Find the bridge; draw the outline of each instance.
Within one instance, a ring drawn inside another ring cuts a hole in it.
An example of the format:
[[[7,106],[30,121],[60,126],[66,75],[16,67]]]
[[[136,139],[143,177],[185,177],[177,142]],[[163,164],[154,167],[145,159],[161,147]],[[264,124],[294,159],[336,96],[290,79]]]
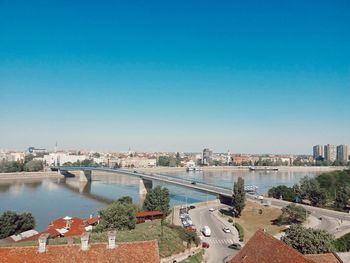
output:
[[[197,181],[193,181],[168,175],[156,173],[140,173],[135,170],[131,171],[123,169],[108,168],[104,167],[82,167],[54,166],[50,168],[53,170],[57,170],[59,173],[64,174],[75,171],[79,172],[79,182],[90,182],[92,179],[92,171],[106,172],[110,173],[121,174],[136,177],[140,179],[139,184],[139,192],[140,196],[146,195],[148,190],[152,188],[152,182],[155,181],[177,186],[218,196],[221,202],[229,204],[233,203],[232,202],[232,189],[221,187],[216,186]]]

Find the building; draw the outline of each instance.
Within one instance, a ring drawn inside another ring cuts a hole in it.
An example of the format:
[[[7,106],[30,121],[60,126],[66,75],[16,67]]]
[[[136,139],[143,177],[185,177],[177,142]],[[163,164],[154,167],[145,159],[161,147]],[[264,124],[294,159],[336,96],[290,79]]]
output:
[[[80,244],[48,245],[46,234],[39,237],[39,246],[12,247],[0,247],[0,261],[4,263],[20,263],[24,262],[29,263],[69,263],[74,262],[97,263],[127,263],[131,262],[136,263],[159,263],[160,261],[158,245],[156,240],[146,241],[140,241],[120,243],[116,243],[116,231],[108,231],[108,243],[89,243],[89,234],[85,234],[81,236]]]
[[[239,252],[229,263],[282,263],[280,262],[287,263],[344,263],[337,255],[332,253],[320,254],[312,254],[304,255],[300,253],[296,250],[289,246],[285,243],[279,240],[268,234],[262,230],[258,230],[242,249]]]
[[[324,146],[324,158],[326,161],[330,161],[332,162],[336,160],[337,154],[336,150],[336,146],[328,144]]]
[[[93,226],[97,225],[99,222],[99,218],[93,217],[86,219],[82,219],[78,217],[71,217],[67,216],[63,218],[56,219],[49,223],[47,229],[41,232],[31,236],[27,238],[22,239],[21,241],[30,241],[37,240],[41,235],[46,234],[52,239],[62,237],[73,237],[80,236],[87,232],[92,230]]]
[[[36,148],[32,146],[30,148],[29,146],[27,152],[30,154],[35,154],[33,155],[47,153],[47,150],[43,148]]]
[[[321,145],[315,145],[317,146],[313,146],[313,159],[316,160],[323,160],[324,158],[324,147]]]
[[[51,153],[47,155],[44,155],[44,163],[49,166],[56,166],[63,165],[66,163],[75,163],[79,161],[83,161],[90,158],[87,157],[89,156],[83,155],[71,155],[66,153],[60,152],[56,152],[58,153]]]
[[[339,145],[338,147],[337,145],[336,151],[337,149],[337,154],[336,159],[339,161],[347,162],[348,160],[348,146],[346,145]]]
[[[206,148],[203,150],[202,159],[202,164],[205,165],[210,165],[212,161],[212,157],[213,153],[212,150],[208,149],[210,148]]]

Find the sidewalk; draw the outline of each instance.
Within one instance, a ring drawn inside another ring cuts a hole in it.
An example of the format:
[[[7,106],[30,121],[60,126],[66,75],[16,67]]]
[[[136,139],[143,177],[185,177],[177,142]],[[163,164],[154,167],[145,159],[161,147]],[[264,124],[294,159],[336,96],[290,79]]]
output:
[[[240,243],[243,247],[243,243],[239,242],[239,234],[237,230],[233,225],[233,223],[229,223],[228,220],[230,217],[223,215],[219,212],[220,207],[217,207],[215,211],[212,212],[216,219],[221,222],[222,225],[229,228],[233,236],[233,239],[235,243]]]

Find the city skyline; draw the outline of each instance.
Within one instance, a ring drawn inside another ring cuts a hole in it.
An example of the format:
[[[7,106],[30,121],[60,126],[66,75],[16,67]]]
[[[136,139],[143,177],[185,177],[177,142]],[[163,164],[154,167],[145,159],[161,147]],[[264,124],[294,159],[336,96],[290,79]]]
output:
[[[108,2],[102,5],[78,1],[69,4],[34,1],[20,4],[16,1],[1,1],[0,6],[0,87],[1,93],[0,114],[2,122],[0,131],[1,149],[24,149],[31,145],[52,148],[57,140],[61,148],[90,149],[110,151],[126,150],[130,147],[139,151],[198,151],[207,147],[217,152],[296,154],[310,154],[310,147],[319,144],[350,145],[350,131],[348,99],[350,95],[350,60],[348,27],[350,20],[348,13],[350,2],[338,0],[319,3],[296,3],[290,0],[280,5],[279,1],[236,3],[224,0],[221,4],[206,2],[200,3],[179,1],[172,3],[153,1],[138,5]]]

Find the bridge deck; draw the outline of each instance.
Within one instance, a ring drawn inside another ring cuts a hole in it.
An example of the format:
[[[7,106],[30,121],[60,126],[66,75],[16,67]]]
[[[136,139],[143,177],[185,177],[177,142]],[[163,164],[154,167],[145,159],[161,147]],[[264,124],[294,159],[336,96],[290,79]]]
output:
[[[185,187],[194,190],[212,194],[216,195],[220,195],[226,197],[232,197],[232,190],[227,188],[207,184],[200,182],[196,182],[194,185],[191,180],[188,180],[167,175],[161,174],[153,174],[139,173],[135,171],[134,172],[122,169],[118,169],[98,167],[65,167],[50,167],[53,169],[57,169],[63,171],[85,170],[100,171],[127,175],[149,180],[163,182],[167,183],[181,187]]]

